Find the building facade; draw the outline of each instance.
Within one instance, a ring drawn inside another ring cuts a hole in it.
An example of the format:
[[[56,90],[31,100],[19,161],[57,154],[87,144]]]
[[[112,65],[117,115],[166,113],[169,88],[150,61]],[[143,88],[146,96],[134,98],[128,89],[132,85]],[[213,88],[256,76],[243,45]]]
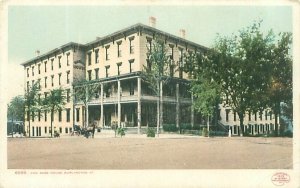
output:
[[[73,125],[86,126],[96,122],[97,127],[108,128],[115,122],[121,127],[134,127],[140,134],[142,127],[156,127],[156,108],[157,96],[155,96],[141,76],[144,66],[151,66],[147,61],[147,54],[152,44],[152,40],[158,36],[162,37],[168,49],[168,54],[177,66],[172,81],[163,87],[162,113],[163,119],[163,124],[174,124],[178,127],[182,124],[189,124],[193,126],[205,125],[205,118],[202,118],[200,113],[195,113],[192,107],[193,98],[189,92],[189,76],[180,67],[184,52],[189,51],[197,52],[208,48],[184,39],[185,32],[181,30],[181,36],[179,37],[142,24],[137,24],[85,44],[69,43],[24,63],[26,90],[36,81],[40,81],[41,91],[38,97],[45,97],[50,90],[60,87],[66,90],[67,98],[67,103],[64,110],[60,111],[54,115],[53,128],[62,134],[69,134],[73,129]],[[265,133],[269,130],[274,130],[274,118],[269,111],[265,111],[261,115],[250,114],[245,120],[246,127],[253,134]],[[46,112],[38,112],[37,117],[31,118],[31,136],[50,136],[50,115]],[[239,134],[239,118],[227,108],[220,104],[220,115],[218,124],[229,127],[234,135]],[[76,85],[76,81],[85,80],[96,88],[89,95],[85,105],[82,100],[78,99],[75,94],[80,85]],[[28,134],[28,117],[25,126]]]

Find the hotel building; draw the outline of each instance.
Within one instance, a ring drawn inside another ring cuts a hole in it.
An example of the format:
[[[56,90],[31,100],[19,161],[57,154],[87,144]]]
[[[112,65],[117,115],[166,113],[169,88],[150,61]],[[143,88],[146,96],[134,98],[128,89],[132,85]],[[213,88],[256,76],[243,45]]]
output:
[[[84,45],[72,42],[55,49],[47,53],[38,56],[24,63],[26,90],[36,81],[40,81],[40,98],[45,97],[51,89],[60,87],[66,90],[67,102],[64,110],[58,112],[54,115],[53,128],[63,135],[72,133],[74,125],[84,126],[86,122],[91,123],[96,122],[98,128],[109,128],[114,121],[120,126],[133,128],[139,134],[144,127],[156,127],[156,104],[157,98],[149,88],[140,76],[144,66],[151,66],[147,61],[147,52],[151,47],[153,38],[160,35],[168,48],[168,54],[177,66],[172,81],[163,87],[163,124],[174,124],[178,127],[182,124],[189,124],[193,126],[205,125],[206,117],[202,118],[200,113],[195,112],[192,107],[193,98],[189,92],[189,75],[183,71],[180,66],[185,51],[191,51],[195,52],[208,49],[203,46],[185,39],[185,31],[180,29],[180,37],[162,31],[155,28],[155,18],[150,18],[151,26],[137,24],[97,39]],[[245,118],[245,129],[251,130],[251,134],[261,134],[274,129],[274,116],[271,112],[266,110],[259,114],[247,114]],[[36,117],[31,118],[31,136],[36,137],[50,136],[50,113],[40,111]],[[220,104],[218,126],[230,128],[233,136],[239,134],[239,120],[237,115]],[[78,86],[74,83],[84,79],[97,88],[88,101],[86,110],[84,103],[75,97],[74,92]],[[28,117],[25,123],[25,129],[28,134]],[[87,119],[84,118],[87,112]]]

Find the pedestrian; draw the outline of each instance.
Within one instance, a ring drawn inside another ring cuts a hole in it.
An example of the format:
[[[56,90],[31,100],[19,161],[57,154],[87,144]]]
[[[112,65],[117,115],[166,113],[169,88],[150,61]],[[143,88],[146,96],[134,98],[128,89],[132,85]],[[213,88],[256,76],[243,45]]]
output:
[[[94,138],[95,128],[96,124],[95,126],[95,121],[92,126],[92,138]]]

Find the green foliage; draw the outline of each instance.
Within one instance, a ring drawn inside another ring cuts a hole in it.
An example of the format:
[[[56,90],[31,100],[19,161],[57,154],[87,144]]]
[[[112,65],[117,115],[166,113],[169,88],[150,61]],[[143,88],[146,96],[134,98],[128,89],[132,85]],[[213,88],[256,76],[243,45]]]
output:
[[[157,35],[155,39],[152,40],[151,44],[151,48],[147,45],[148,50],[147,55],[147,64],[146,66],[144,65],[141,76],[144,82],[146,82],[149,88],[155,95],[160,97],[157,97],[157,116],[159,117],[157,123],[157,135],[159,131],[160,122],[161,123],[162,121],[162,115],[161,113],[162,109],[162,105],[160,105],[162,98],[161,94],[162,94],[161,90],[165,84],[167,84],[174,74],[176,65],[175,63],[176,62],[171,59],[169,54],[168,53],[168,49],[165,43],[163,38],[161,36]]]
[[[57,89],[50,90],[49,94],[44,99],[42,102],[42,109],[47,111],[51,113],[51,137],[53,137],[53,124],[54,114],[59,111],[64,109],[66,102],[65,90],[61,88]]]
[[[155,130],[152,128],[148,128],[146,133],[147,135],[147,137],[155,137]]]
[[[40,91],[40,81],[36,81],[38,82],[34,82],[33,85],[32,85],[26,89],[24,97],[25,111],[27,114],[27,119],[29,122],[29,130],[28,134],[30,138],[31,135],[30,120],[30,117],[35,116],[36,114],[35,112],[40,109],[39,99],[38,98],[38,94]]]
[[[117,130],[117,134],[121,136],[121,137],[125,136],[125,129],[123,128],[118,128]]]
[[[177,128],[175,124],[163,124],[163,130],[166,132],[176,132],[180,129],[178,128]]]
[[[24,106],[25,108],[24,98],[21,96],[15,96],[10,102],[8,106],[7,113],[7,118],[11,120],[16,120],[23,121],[24,119]]]
[[[181,124],[180,125],[180,129],[183,130],[192,130],[192,125],[189,123],[183,123]]]

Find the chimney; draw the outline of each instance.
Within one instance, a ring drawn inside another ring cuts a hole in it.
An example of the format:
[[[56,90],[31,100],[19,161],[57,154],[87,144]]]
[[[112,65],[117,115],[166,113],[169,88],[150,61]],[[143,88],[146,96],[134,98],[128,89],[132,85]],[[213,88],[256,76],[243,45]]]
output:
[[[40,51],[38,50],[36,50],[35,53],[37,57],[40,55]]]
[[[180,29],[179,31],[179,35],[180,37],[185,39],[186,33],[185,29]]]
[[[150,17],[149,18],[149,25],[150,27],[154,27],[155,29],[156,25],[156,18],[152,16]]]

